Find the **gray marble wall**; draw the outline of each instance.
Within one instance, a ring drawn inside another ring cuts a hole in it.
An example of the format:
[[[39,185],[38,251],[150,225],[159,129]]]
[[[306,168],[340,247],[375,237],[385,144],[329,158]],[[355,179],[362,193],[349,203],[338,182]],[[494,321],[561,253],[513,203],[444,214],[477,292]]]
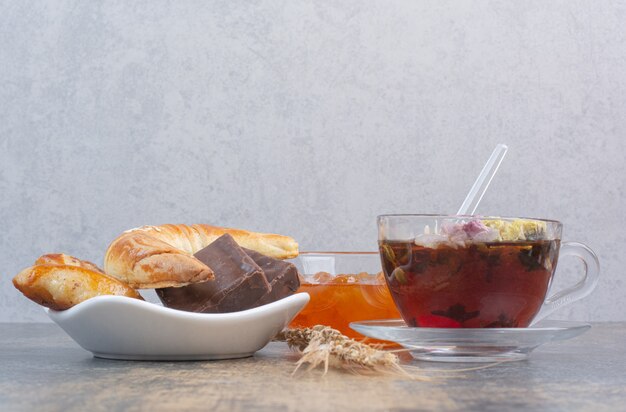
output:
[[[598,252],[604,271],[595,295],[559,312],[557,317],[584,320],[626,320],[625,246],[626,2],[614,1],[449,2],[445,1],[120,1],[0,1],[0,303],[0,321],[45,321],[44,312],[13,289],[10,279],[44,252],[64,252],[101,263],[106,245],[123,230],[143,224],[202,222],[293,235],[305,250],[370,250],[376,247],[375,215],[386,212],[454,212],[496,143],[506,142],[510,152],[478,211],[482,214],[521,215],[559,219],[565,223],[565,238],[587,243]],[[556,286],[574,282],[582,269],[574,261],[562,260]]]

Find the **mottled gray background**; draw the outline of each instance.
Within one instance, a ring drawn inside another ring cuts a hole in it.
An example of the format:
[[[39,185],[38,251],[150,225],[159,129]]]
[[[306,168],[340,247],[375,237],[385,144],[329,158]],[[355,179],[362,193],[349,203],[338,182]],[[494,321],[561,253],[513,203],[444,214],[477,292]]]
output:
[[[626,295],[624,243],[626,103],[626,2],[611,1],[448,2],[444,1],[164,1],[134,2],[116,1],[0,1],[0,30],[0,321],[39,321],[47,319],[42,310],[15,291],[10,278],[45,252],[64,252],[101,263],[106,245],[123,230],[144,224],[203,222],[292,235],[307,249],[375,250],[375,215],[387,212],[454,212],[496,143],[507,142],[510,152],[479,210],[481,214],[520,215],[561,219],[565,224],[565,238],[589,244],[600,256],[604,273],[595,295],[558,313],[558,317],[585,320],[626,320],[623,303]],[[574,260],[561,262],[558,285],[574,282],[581,269]]]

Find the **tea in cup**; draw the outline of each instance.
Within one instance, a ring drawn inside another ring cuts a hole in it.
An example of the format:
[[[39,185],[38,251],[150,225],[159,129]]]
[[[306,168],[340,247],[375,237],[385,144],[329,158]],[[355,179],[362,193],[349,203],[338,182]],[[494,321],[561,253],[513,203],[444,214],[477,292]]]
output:
[[[472,328],[528,327],[562,306],[587,296],[596,286],[599,273],[598,259],[591,249],[579,243],[561,242],[562,224],[556,221],[540,219],[432,215],[383,215],[378,217],[379,248],[385,279],[397,308],[408,326],[419,327]],[[574,286],[546,297],[551,285],[559,256],[572,255],[584,260],[586,273],[583,280]]]

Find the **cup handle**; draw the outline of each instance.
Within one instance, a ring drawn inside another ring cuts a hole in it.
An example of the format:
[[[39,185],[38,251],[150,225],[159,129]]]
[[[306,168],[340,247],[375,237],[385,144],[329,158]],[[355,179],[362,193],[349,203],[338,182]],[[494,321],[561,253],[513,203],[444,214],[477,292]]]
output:
[[[561,258],[565,256],[574,256],[580,259],[584,265],[585,269],[585,275],[579,282],[570,287],[555,293],[546,299],[540,310],[531,323],[533,325],[548,316],[561,307],[581,299],[589,295],[595,288],[599,278],[600,268],[599,261],[595,253],[588,247],[582,243],[572,242],[562,242],[559,254]]]

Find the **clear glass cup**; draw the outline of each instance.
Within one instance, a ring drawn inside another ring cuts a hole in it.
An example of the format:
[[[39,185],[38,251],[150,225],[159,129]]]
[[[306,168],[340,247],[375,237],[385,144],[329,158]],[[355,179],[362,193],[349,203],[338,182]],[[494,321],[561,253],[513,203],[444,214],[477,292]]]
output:
[[[544,318],[562,306],[578,300],[590,294],[598,283],[599,263],[594,251],[581,243],[561,242],[562,224],[557,221],[542,219],[433,215],[382,215],[377,218],[379,250],[386,281],[392,296],[407,325],[421,327],[526,327]],[[559,256],[576,256],[584,262],[585,272],[583,279],[573,286],[546,297],[551,285]]]
[[[350,322],[369,319],[398,319],[400,316],[390,295],[381,270],[379,255],[375,252],[303,252],[296,258],[291,260],[296,266],[301,276],[301,285],[298,292],[308,292],[311,298],[309,303],[292,322],[290,327],[310,327],[320,324],[329,326],[350,337],[359,338],[364,337],[349,327]]]

